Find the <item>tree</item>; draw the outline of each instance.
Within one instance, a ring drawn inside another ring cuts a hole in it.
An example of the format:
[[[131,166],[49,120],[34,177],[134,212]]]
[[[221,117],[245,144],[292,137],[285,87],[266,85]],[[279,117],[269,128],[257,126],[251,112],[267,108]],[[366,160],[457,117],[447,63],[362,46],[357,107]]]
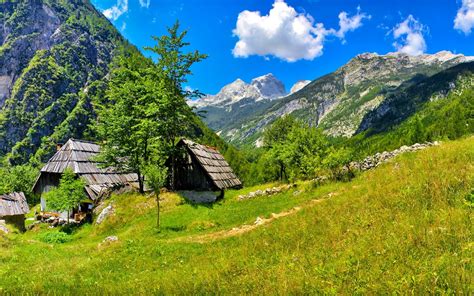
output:
[[[149,187],[153,190],[155,197],[157,205],[157,229],[160,230],[160,193],[161,189],[165,186],[167,180],[168,172],[167,168],[161,163],[153,164],[147,166],[145,170],[146,181]]]
[[[138,51],[129,51],[117,59],[111,74],[111,78],[106,96],[110,104],[105,108],[100,108],[97,129],[99,137],[105,140],[100,156],[100,160],[104,161],[104,165],[111,165],[123,170],[131,171],[137,174],[141,193],[144,193],[144,171],[158,154],[170,157],[173,168],[176,150],[175,145],[176,138],[186,134],[194,119],[194,115],[190,107],[186,103],[186,98],[201,95],[198,91],[184,91],[181,85],[186,82],[186,76],[191,74],[190,66],[206,57],[198,52],[182,53],[183,47],[190,45],[183,41],[187,31],[179,33],[179,22],[172,27],[168,29],[169,35],[152,38],[158,43],[153,47],[144,48],[156,55],[156,62],[150,59],[144,58]]]
[[[56,211],[61,212],[67,211],[67,221],[69,224],[69,216],[71,210],[79,205],[80,201],[84,199],[85,195],[84,189],[85,183],[81,179],[77,179],[73,171],[69,168],[64,171],[62,176],[60,182],[59,186],[46,193],[45,198],[47,203],[47,207],[52,210]]]
[[[293,128],[299,124],[291,115],[287,115],[277,119],[270,127],[265,130],[263,137],[263,144],[266,149],[268,149],[272,159],[274,160],[279,168],[278,178],[282,181],[286,177],[287,179],[286,166],[286,158],[285,153],[287,150],[287,145],[288,135]]]
[[[187,82],[187,77],[192,74],[191,67],[195,64],[208,57],[204,54],[201,54],[198,50],[186,53],[182,50],[191,44],[183,40],[187,34],[186,30],[179,32],[179,23],[178,21],[170,28],[168,28],[168,34],[160,37],[152,36],[153,40],[156,41],[156,45],[152,47],[145,47],[145,50],[149,51],[157,56],[157,62],[154,66],[153,72],[159,73],[168,94],[167,96],[163,96],[160,102],[160,119],[162,123],[160,126],[161,139],[163,140],[165,151],[170,157],[171,163],[171,185],[174,186],[174,166],[178,151],[175,144],[176,139],[180,136],[184,135],[189,129],[193,122],[194,115],[191,108],[187,105],[186,100],[195,97],[200,97],[204,95],[197,90],[187,90],[183,89],[183,85]]]

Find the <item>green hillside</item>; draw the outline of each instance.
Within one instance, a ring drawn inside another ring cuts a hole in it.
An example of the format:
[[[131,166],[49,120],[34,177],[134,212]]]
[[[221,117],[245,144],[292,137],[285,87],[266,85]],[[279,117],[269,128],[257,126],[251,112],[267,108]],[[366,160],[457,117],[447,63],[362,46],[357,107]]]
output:
[[[60,1],[54,0],[28,0],[24,1],[0,1],[0,76],[9,82],[0,94],[0,156],[8,154],[11,162],[15,164],[24,163],[39,150],[37,157],[46,160],[54,149],[54,143],[65,142],[69,137],[84,138],[91,138],[88,125],[95,116],[94,105],[100,102],[105,87],[103,79],[108,73],[113,59],[123,48],[134,49],[102,14],[96,10],[89,0]]]
[[[376,169],[362,174],[348,183],[332,183],[317,187],[309,181],[280,194],[239,201],[238,195],[272,186],[271,184],[229,192],[224,200],[211,206],[192,205],[171,192],[164,195],[161,234],[155,231],[155,205],[152,197],[133,195],[114,196],[109,202],[115,205],[116,213],[100,225],[84,225],[69,235],[47,234],[58,232],[42,226],[23,235],[13,234],[0,238],[0,294],[148,294],[152,293],[183,294],[315,294],[467,294],[474,293],[474,276],[472,262],[474,255],[473,229],[474,159],[474,138],[450,142],[415,153],[407,153]],[[117,235],[119,241],[102,243],[105,237]],[[61,238],[64,243],[51,243],[52,238]],[[261,216],[262,225],[253,224]]]

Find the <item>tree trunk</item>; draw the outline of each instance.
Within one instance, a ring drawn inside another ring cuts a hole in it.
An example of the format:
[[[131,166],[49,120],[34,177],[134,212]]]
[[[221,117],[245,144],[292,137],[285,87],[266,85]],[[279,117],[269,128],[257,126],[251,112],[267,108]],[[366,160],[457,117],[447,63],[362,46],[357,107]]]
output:
[[[176,175],[176,162],[174,152],[174,150],[171,155],[171,177],[170,184],[171,190],[175,190],[175,186],[176,178],[175,173]]]
[[[144,180],[143,175],[142,177],[140,173],[137,173],[138,177],[139,187],[139,193],[142,194],[144,193]]]
[[[69,224],[70,220],[70,213],[68,209],[67,214],[67,224]]]
[[[159,231],[160,227],[160,200],[159,193],[155,192],[155,196],[157,204],[157,228]]]

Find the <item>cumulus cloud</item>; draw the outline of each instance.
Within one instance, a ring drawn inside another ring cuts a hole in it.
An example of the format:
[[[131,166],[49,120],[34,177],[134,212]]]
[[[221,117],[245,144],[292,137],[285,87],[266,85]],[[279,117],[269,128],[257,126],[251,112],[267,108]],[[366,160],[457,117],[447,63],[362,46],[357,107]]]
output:
[[[400,40],[395,42],[394,45],[398,52],[405,53],[409,55],[414,55],[414,56],[422,54],[426,51],[427,46],[423,34],[425,28],[422,24],[411,15],[409,15],[405,20],[397,25],[393,30],[393,34],[394,38]]]
[[[149,8],[150,4],[150,1],[152,0],[139,0],[140,6],[142,7]]]
[[[474,0],[463,0],[461,8],[458,11],[456,17],[454,21],[454,28],[463,32],[467,35],[469,35],[474,27]]]
[[[117,4],[103,11],[103,13],[107,18],[112,20],[114,21],[116,20],[122,15],[128,11],[128,0],[117,0]]]
[[[344,40],[345,34],[356,29],[361,26],[363,18],[369,18],[365,14],[361,13],[359,8],[357,15],[350,18],[346,12],[342,12],[339,16],[340,22],[340,29],[338,30],[325,28],[324,24],[315,22],[311,15],[298,12],[282,0],[276,0],[272,8],[267,15],[263,15],[258,11],[244,11],[239,14],[237,21],[236,27],[233,31],[234,36],[240,38],[233,50],[234,57],[247,57],[253,55],[257,55],[266,57],[273,56],[289,62],[293,62],[301,59],[310,60],[322,55],[325,41],[328,36],[336,36]]]
[[[347,12],[344,11],[339,14],[339,25],[340,27],[336,34],[337,36],[343,40],[343,43],[345,43],[345,33],[354,31],[363,25],[362,21],[365,19],[369,19],[372,17],[371,16],[364,13],[361,13],[361,10],[359,6],[357,9],[357,14],[351,17],[349,17]]]

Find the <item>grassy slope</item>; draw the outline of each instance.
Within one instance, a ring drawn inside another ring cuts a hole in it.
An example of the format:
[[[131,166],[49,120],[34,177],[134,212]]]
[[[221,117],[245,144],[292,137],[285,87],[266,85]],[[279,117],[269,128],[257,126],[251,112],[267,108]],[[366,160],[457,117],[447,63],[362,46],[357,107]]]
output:
[[[300,184],[298,188],[284,194],[238,202],[235,197],[242,192],[230,192],[225,201],[210,208],[181,203],[176,194],[165,195],[163,218],[163,232],[158,234],[153,230],[154,216],[153,200],[145,197],[124,195],[115,197],[114,201],[118,208],[116,215],[100,226],[86,226],[74,234],[71,243],[51,245],[37,241],[45,229],[0,239],[0,294],[13,292],[82,294],[113,293],[141,294],[153,292],[206,293],[255,293],[278,294],[312,292],[353,294],[391,292],[420,294],[442,292],[454,292],[470,294],[474,291],[472,259],[474,255],[473,232],[473,212],[466,199],[474,188],[474,137],[464,140],[448,143],[416,153],[406,154],[375,170],[365,173],[348,183],[330,184],[315,189],[309,184]],[[281,218],[243,235],[201,244],[177,241],[175,237],[187,237],[202,233],[210,233],[253,222],[257,216],[268,216],[273,212],[288,210],[296,205],[302,205],[302,210],[293,215]],[[108,235],[118,235],[121,241],[99,247],[99,243]],[[309,199],[326,199],[318,203],[309,203]],[[296,189],[303,192],[297,195],[293,194]],[[128,209],[126,200],[132,200]]]

